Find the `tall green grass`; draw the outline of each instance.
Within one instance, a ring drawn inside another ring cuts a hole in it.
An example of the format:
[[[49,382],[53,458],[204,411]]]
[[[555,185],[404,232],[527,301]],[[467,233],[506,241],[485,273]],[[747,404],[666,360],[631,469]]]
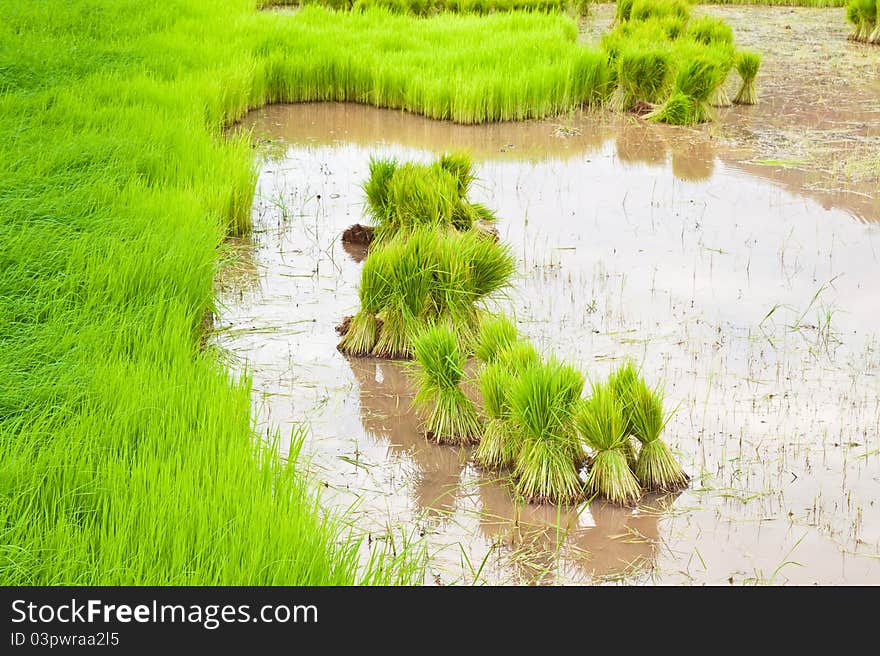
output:
[[[475,14],[484,15],[492,13],[517,11],[528,12],[569,12],[586,15],[593,0],[264,0],[261,5],[265,7],[282,6],[299,6],[318,5],[340,10],[362,11],[377,7],[401,14],[410,14],[423,17],[445,12],[465,14]]]
[[[256,52],[262,61],[255,84],[255,102],[348,101],[408,110],[431,117],[466,123],[546,117],[578,107],[604,104],[610,92],[608,67],[605,54],[577,43],[577,24],[564,15],[520,12],[482,16],[443,14],[428,20],[376,10],[363,13],[334,13],[308,6],[293,16],[265,13],[262,27],[272,27],[256,38]]]

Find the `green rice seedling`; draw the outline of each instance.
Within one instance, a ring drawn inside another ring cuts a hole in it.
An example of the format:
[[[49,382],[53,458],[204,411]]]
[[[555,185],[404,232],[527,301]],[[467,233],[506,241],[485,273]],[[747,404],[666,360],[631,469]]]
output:
[[[685,0],[634,0],[630,14],[631,21],[646,21],[657,18],[675,17],[687,22],[690,18],[690,4]]]
[[[674,491],[682,489],[687,486],[689,479],[665,443],[660,437],[671,416],[664,414],[661,388],[651,389],[642,378],[630,388],[630,396],[629,409],[635,435],[642,444],[638,457],[636,468],[636,474],[639,480],[649,491]]]
[[[741,78],[742,83],[739,91],[733,101],[738,104],[751,105],[757,104],[758,100],[758,96],[756,86],[756,79],[761,61],[761,57],[759,53],[748,51],[741,51],[736,54],[735,62],[735,66]]]
[[[461,152],[451,152],[445,154],[440,157],[436,164],[441,169],[451,174],[456,181],[457,185],[458,198],[465,198],[470,191],[471,185],[475,179],[473,163],[472,158],[467,153]]]
[[[632,470],[635,471],[637,454],[632,437],[634,430],[631,416],[632,412],[630,403],[632,387],[638,383],[639,375],[637,368],[631,360],[627,360],[609,375],[608,382],[608,387],[612,394],[621,406],[624,422],[623,432],[626,436],[622,449]]]
[[[380,225],[390,220],[391,212],[389,185],[398,164],[396,159],[378,159],[371,157],[369,167],[369,177],[363,186],[367,201],[368,212],[375,224]]]
[[[858,41],[861,30],[861,20],[859,8],[856,0],[848,0],[846,7],[846,20],[853,25],[853,30],[848,37],[849,40]]]
[[[442,444],[459,445],[477,442],[482,431],[477,411],[472,401],[465,395],[460,386],[465,370],[466,359],[453,329],[442,325],[431,325],[414,334],[412,347],[415,363],[413,370],[417,385],[417,391],[413,403],[423,416],[425,430],[428,437]]]
[[[582,498],[583,486],[578,474],[583,452],[578,442],[574,421],[574,415],[583,386],[583,378],[579,372],[564,364],[552,359],[544,363],[527,369],[516,376],[509,389],[511,418],[517,433],[518,450],[514,466],[515,488],[517,493],[528,499],[556,503],[573,503]]]
[[[495,221],[495,215],[485,206],[470,203],[467,196],[475,178],[471,157],[463,153],[447,153],[431,164],[400,163],[392,159],[370,159],[370,176],[363,186],[367,202],[367,212],[373,222],[373,242],[378,245],[401,232],[406,233],[424,226],[440,229],[450,227],[463,231],[471,229],[478,220]]]
[[[488,468],[513,467],[521,446],[520,434],[511,418],[508,394],[513,381],[523,372],[541,364],[541,358],[529,340],[516,340],[506,346],[496,354],[493,360],[487,363],[480,374],[479,382],[484,401],[484,410],[488,417],[480,444],[475,454],[475,461]]]
[[[610,101],[610,108],[614,111],[622,112],[631,110],[638,102],[654,104],[661,101],[668,94],[673,70],[672,54],[669,47],[644,45],[641,41],[634,45],[623,49],[617,59],[618,69],[618,85]]]
[[[875,0],[876,9],[875,16],[875,27],[873,31],[868,38],[869,43],[880,45],[880,1]]]
[[[412,335],[429,315],[428,310],[431,297],[433,275],[436,265],[436,252],[442,239],[442,235],[431,229],[420,229],[407,236],[397,235],[382,251],[373,253],[366,260],[381,255],[386,260],[381,269],[386,276],[388,292],[383,306],[379,313],[382,327],[373,349],[374,356],[388,358],[408,358],[411,354],[410,344]]]
[[[639,483],[630,468],[625,451],[627,439],[623,406],[608,386],[600,384],[593,384],[590,398],[580,404],[576,417],[577,429],[587,445],[596,452],[589,470],[586,483],[588,494],[595,495],[621,505],[631,505],[638,501],[641,494]]]
[[[616,24],[624,23],[630,20],[631,13],[633,8],[634,0],[617,0],[616,4],[615,23]]]
[[[722,63],[718,58],[704,54],[695,56],[684,63],[677,74],[673,93],[664,104],[649,114],[644,118],[676,125],[691,125],[711,120],[714,115],[708,101],[722,80],[724,72]]]
[[[541,357],[531,342],[525,339],[519,339],[508,346],[508,347],[498,354],[497,360],[503,363],[504,366],[515,375],[541,363]]]
[[[477,338],[479,327],[479,310],[483,299],[499,296],[509,284],[515,269],[515,259],[509,246],[484,237],[476,230],[463,233],[451,233],[440,244],[432,289],[434,305],[440,314],[446,314],[455,322],[461,340],[470,350]]]
[[[378,252],[367,258],[363,266],[359,288],[360,310],[353,316],[348,329],[339,344],[339,350],[352,355],[361,356],[369,355],[376,346],[379,334],[378,314],[389,301],[391,293],[391,269],[389,265],[391,261],[388,252]]]
[[[725,45],[732,46],[734,41],[732,28],[725,22],[722,19],[706,16],[690,20],[687,26],[687,36],[696,42],[705,45],[717,45],[721,44]]]
[[[499,314],[483,318],[480,325],[474,348],[474,354],[481,363],[488,364],[493,363],[501,352],[509,348],[518,339],[517,328],[513,321],[503,314]]]
[[[854,29],[849,38],[858,42],[869,42],[874,30],[876,22],[878,17],[876,0],[850,0],[846,8],[846,14],[847,20],[853,24]]]
[[[515,376],[503,362],[492,362],[485,366],[479,374],[479,386],[483,401],[483,408],[486,418],[479,445],[474,455],[475,461],[482,466],[491,469],[496,469],[513,465],[517,450],[516,434],[510,419],[510,410],[508,400],[508,393]]]

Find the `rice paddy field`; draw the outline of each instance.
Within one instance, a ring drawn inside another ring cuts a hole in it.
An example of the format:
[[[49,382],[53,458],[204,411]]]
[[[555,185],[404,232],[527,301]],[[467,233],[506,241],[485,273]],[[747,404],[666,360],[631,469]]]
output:
[[[708,584],[880,584],[880,342],[877,335],[880,217],[880,54],[866,1],[861,14],[832,1],[801,6],[694,5],[678,0],[637,0],[616,5],[556,1],[287,3],[246,1],[58,2],[0,4],[0,556],[3,585]]]

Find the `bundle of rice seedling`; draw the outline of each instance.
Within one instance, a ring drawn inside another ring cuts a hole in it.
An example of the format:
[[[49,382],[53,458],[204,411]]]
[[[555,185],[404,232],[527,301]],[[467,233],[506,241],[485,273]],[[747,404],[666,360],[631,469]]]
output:
[[[675,125],[691,125],[711,120],[714,114],[709,104],[710,97],[723,80],[724,70],[722,61],[715,53],[696,54],[684,62],[678,72],[673,93],[664,104],[645,116],[646,119],[660,121]]]
[[[850,0],[846,9],[847,20],[854,25],[854,30],[849,38],[854,41],[870,43],[877,43],[876,39],[880,34],[880,11],[877,0]]]
[[[413,369],[417,384],[417,390],[413,403],[423,416],[425,433],[439,443],[457,445],[478,442],[481,427],[476,408],[471,400],[465,395],[460,386],[464,374],[466,358],[452,329],[441,325],[431,325],[414,334],[412,345],[415,364]]]
[[[652,19],[672,17],[687,22],[690,18],[690,4],[685,0],[635,0],[630,11],[630,19],[633,21],[647,21]]]
[[[615,25],[627,22],[630,18],[634,2],[634,0],[617,0],[616,5],[616,10],[614,22]]]
[[[623,406],[607,385],[593,384],[591,397],[582,403],[576,417],[577,428],[584,441],[596,452],[591,465],[586,482],[588,494],[596,495],[614,503],[625,505],[634,504],[639,499],[641,492],[639,484],[630,468],[625,451],[625,445],[627,438]]]
[[[873,32],[869,35],[868,40],[871,44],[880,45],[880,1],[875,0],[876,8],[875,27]]]
[[[756,87],[756,79],[761,61],[761,57],[759,53],[748,51],[741,51],[736,54],[735,61],[736,68],[742,80],[742,86],[733,101],[738,104],[753,105],[758,103],[758,97]]]
[[[379,327],[378,314],[389,300],[391,288],[390,267],[391,258],[378,254],[373,254],[376,256],[367,258],[363,268],[359,290],[360,310],[352,317],[347,330],[338,346],[339,350],[352,355],[365,356],[372,352],[378,339]]]
[[[382,325],[373,350],[375,356],[389,358],[406,358],[410,356],[410,341],[413,332],[421,327],[421,323],[435,318],[429,311],[434,271],[437,267],[436,254],[444,238],[444,234],[431,229],[420,229],[406,237],[400,235],[392,239],[385,247],[369,256],[367,262],[378,256],[386,260],[382,265],[382,270],[387,279],[387,296],[379,315]]]
[[[408,233],[421,227],[446,228],[451,227],[462,231],[469,230],[476,221],[495,221],[495,215],[484,206],[470,203],[467,197],[474,179],[473,164],[469,155],[462,153],[447,153],[431,164],[421,164],[412,162],[400,163],[393,159],[370,159],[370,176],[363,186],[367,202],[367,211],[373,222],[373,241],[377,246],[400,232]]]
[[[361,310],[353,319],[340,345],[342,350],[355,355],[365,355],[372,344],[370,353],[378,357],[393,358],[408,358],[411,354],[410,344],[413,332],[430,323],[443,323],[454,327],[462,342],[470,349],[478,332],[481,307],[487,299],[502,291],[509,283],[515,267],[515,260],[508,246],[483,237],[478,231],[459,232],[449,228],[444,231],[422,226],[407,234],[400,233],[372,251],[365,263],[361,278]]]
[[[632,387],[638,382],[639,378],[638,370],[632,361],[628,360],[609,375],[608,387],[612,394],[621,406],[624,422],[623,432],[626,437],[623,444],[622,448],[631,469],[635,470],[637,459],[637,454],[632,437],[634,431],[631,419],[631,412],[629,406]]]
[[[662,45],[647,45],[641,41],[622,49],[617,60],[617,87],[609,102],[612,111],[623,112],[631,110],[639,103],[647,103],[652,104],[660,102],[668,93],[673,71],[672,55],[670,49]]]
[[[474,349],[474,354],[483,364],[492,364],[498,355],[512,345],[517,339],[517,328],[511,319],[502,314],[484,317],[481,322]]]
[[[583,452],[577,438],[574,417],[583,384],[583,378],[579,372],[555,360],[550,361],[528,368],[515,377],[509,389],[510,415],[517,434],[518,446],[514,467],[517,493],[531,500],[558,503],[572,503],[582,498],[583,486],[578,474]]]
[[[437,264],[434,270],[432,289],[432,304],[434,313],[448,316],[455,324],[463,343],[470,349],[476,340],[479,327],[479,301],[490,296],[496,296],[508,286],[515,269],[515,259],[509,246],[481,236],[480,231],[470,231],[465,233],[448,233],[437,252]]]
[[[664,441],[659,438],[672,415],[664,415],[661,388],[652,389],[640,378],[630,389],[630,398],[628,408],[634,434],[642,444],[636,466],[636,475],[641,483],[650,491],[674,491],[682,489],[687,486],[689,479]]]
[[[693,19],[688,23],[687,30],[687,36],[696,42],[705,45],[717,45],[721,44],[733,46],[733,32],[731,27],[721,19],[706,16]]]
[[[369,179],[362,185],[367,199],[367,210],[375,224],[381,225],[389,220],[391,213],[391,208],[389,200],[389,185],[397,166],[397,161],[393,159],[379,159],[371,157],[369,167]]]
[[[510,412],[508,400],[508,392],[514,378],[510,370],[502,362],[493,362],[484,367],[479,376],[479,386],[483,400],[483,409],[486,416],[483,433],[474,456],[476,463],[488,468],[500,468],[512,465],[516,454],[516,438],[510,418]]]

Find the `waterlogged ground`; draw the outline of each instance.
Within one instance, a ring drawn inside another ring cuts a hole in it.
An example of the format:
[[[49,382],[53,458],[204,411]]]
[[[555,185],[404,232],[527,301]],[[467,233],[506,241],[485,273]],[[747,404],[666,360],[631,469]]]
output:
[[[756,175],[768,176],[791,190],[809,194],[827,207],[844,205],[857,216],[878,221],[880,207],[877,191],[880,186],[880,48],[851,42],[846,39],[851,30],[843,9],[780,7],[695,5],[694,14],[719,16],[733,28],[737,46],[761,52],[763,60],[758,79],[759,106],[719,111],[719,122],[705,131],[727,147],[727,161]],[[614,17],[614,4],[597,5],[584,27],[584,40],[595,44],[608,29]],[[735,71],[729,82],[732,98],[739,84]]]
[[[350,510],[349,519],[373,539],[424,540],[431,558],[427,581],[445,584],[622,581],[628,583],[880,583],[880,376],[879,312],[880,228],[719,160],[711,135],[591,116],[509,125],[458,127],[392,111],[346,105],[277,106],[253,113],[245,124],[266,147],[258,185],[253,243],[234,247],[239,259],[219,281],[224,306],[217,319],[217,342],[252,374],[259,427],[288,435],[298,422],[310,427],[304,450],[328,506]],[[368,359],[348,359],[336,351],[335,324],[356,310],[361,254],[340,244],[340,232],[362,218],[362,191],[371,153],[424,161],[452,146],[470,148],[479,160],[477,199],[499,210],[501,237],[513,245],[520,264],[514,292],[502,306],[516,315],[521,330],[538,344],[600,378],[627,356],[636,358],[652,380],[665,380],[670,405],[679,407],[666,436],[694,480],[691,488],[675,498],[649,498],[636,511],[594,504],[578,508],[518,506],[504,485],[469,464],[470,452],[428,444],[409,408],[411,392],[403,365]]]

